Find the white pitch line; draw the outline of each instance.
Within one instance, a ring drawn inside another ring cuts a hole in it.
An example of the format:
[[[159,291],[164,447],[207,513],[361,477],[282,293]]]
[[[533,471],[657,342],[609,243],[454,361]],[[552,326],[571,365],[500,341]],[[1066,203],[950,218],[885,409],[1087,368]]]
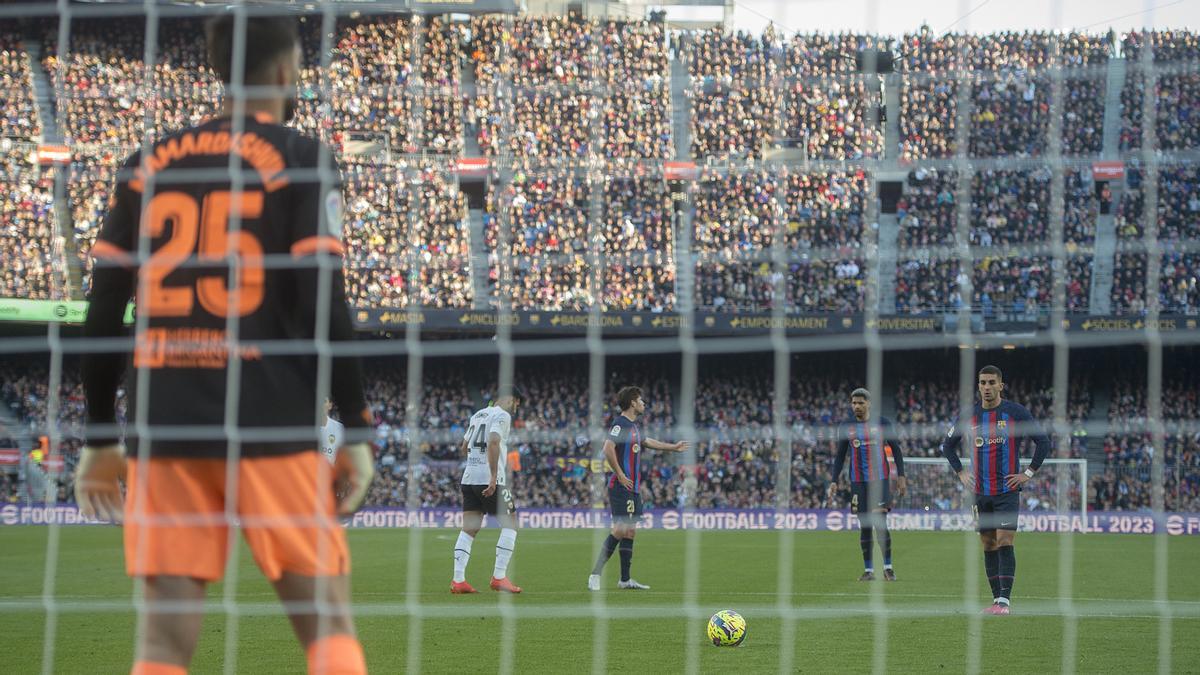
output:
[[[1014,603],[1014,620],[1026,617],[1130,618],[1161,619],[1164,607],[1159,603],[1148,601],[1132,607],[1127,603],[1115,607],[1102,602],[1076,606],[1073,612],[1065,612],[1054,602],[1031,601]],[[353,613],[359,617],[401,617],[419,614],[422,618],[478,618],[498,607],[469,602],[458,604],[421,605],[418,612],[412,612],[408,603],[370,603],[353,605]],[[797,619],[839,619],[874,615],[875,611],[868,603],[835,606],[782,608],[777,604],[744,606],[737,608],[745,616]],[[698,608],[691,611],[679,605],[615,606],[602,613],[601,618],[670,618],[707,619],[709,612]],[[595,609],[589,605],[514,605],[510,608],[517,619],[595,619]],[[931,605],[888,608],[883,612],[891,618],[930,618],[967,615],[959,601],[948,605]],[[57,611],[65,613],[133,611],[132,602],[100,601],[83,603],[67,602],[57,605]],[[281,610],[278,602],[242,602],[233,613],[243,616],[277,616]],[[0,601],[0,610],[35,612],[46,610],[41,599]],[[1166,610],[1176,620],[1200,619],[1200,607],[1193,603],[1184,605],[1168,602]],[[214,614],[228,613],[215,601],[210,608]]]

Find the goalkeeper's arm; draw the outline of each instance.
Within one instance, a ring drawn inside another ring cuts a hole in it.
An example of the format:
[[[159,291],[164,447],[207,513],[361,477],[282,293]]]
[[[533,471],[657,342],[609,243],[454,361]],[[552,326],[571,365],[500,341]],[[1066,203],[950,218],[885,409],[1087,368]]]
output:
[[[123,510],[120,483],[126,472],[124,449],[119,445],[115,409],[116,392],[125,364],[126,352],[108,351],[99,353],[83,353],[81,368],[87,406],[87,442],[81,451],[76,473],[74,491],[76,502],[85,517],[117,522],[121,520]],[[109,340],[123,336],[122,320],[126,304],[132,295],[135,277],[131,269],[97,263],[94,269],[89,309],[84,328],[85,338]]]
[[[369,443],[374,421],[371,411],[366,405],[363,391],[361,362],[357,356],[336,356],[332,357],[330,396],[339,410],[343,412],[344,444],[335,463],[339,495],[337,507],[339,515],[349,515],[358,509],[365,499],[374,474],[374,453]],[[328,306],[326,330],[327,338],[334,349],[348,347],[355,339],[345,298],[343,273],[340,258],[328,273]],[[318,265],[303,265],[295,271],[297,282],[298,311],[304,326],[314,327],[314,335],[319,335],[321,331],[316,331],[321,272]]]

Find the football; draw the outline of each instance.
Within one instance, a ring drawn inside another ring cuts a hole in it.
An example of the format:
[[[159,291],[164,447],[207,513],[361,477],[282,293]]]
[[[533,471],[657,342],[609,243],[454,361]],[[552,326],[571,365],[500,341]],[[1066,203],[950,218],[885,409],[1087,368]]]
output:
[[[708,623],[707,633],[708,637],[715,646],[737,646],[741,644],[746,636],[747,626],[745,619],[735,611],[729,610],[722,610],[711,617]]]

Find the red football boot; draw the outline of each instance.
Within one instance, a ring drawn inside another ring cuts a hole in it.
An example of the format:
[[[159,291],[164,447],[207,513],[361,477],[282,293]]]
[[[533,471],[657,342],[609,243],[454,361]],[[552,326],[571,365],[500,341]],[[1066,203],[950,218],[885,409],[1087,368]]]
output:
[[[490,584],[491,589],[495,591],[504,591],[514,594],[518,594],[522,592],[522,588],[514,585],[507,577],[499,579],[492,577]]]
[[[478,593],[478,591],[472,587],[467,581],[459,582],[452,582],[450,589],[452,594],[471,594]]]

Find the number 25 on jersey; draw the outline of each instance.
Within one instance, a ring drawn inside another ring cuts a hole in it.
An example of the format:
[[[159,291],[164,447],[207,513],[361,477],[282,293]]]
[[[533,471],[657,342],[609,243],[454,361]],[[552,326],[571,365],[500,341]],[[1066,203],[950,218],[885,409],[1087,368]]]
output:
[[[164,283],[167,276],[194,255],[201,261],[217,263],[225,259],[230,252],[229,222],[235,215],[242,220],[260,217],[263,209],[263,193],[259,191],[244,191],[236,194],[229,191],[214,191],[205,196],[202,205],[188,193],[172,191],[160,193],[150,200],[143,217],[143,226],[148,237],[161,237],[170,223],[169,240],[151,256],[142,270],[145,286],[145,308],[149,316],[164,317],[191,316],[197,297],[203,309],[216,316],[245,316],[255,311],[263,302],[264,284],[263,248],[258,239],[248,231],[240,230],[233,235],[232,243],[237,262],[236,306],[224,273],[201,276],[193,286],[169,286]]]

